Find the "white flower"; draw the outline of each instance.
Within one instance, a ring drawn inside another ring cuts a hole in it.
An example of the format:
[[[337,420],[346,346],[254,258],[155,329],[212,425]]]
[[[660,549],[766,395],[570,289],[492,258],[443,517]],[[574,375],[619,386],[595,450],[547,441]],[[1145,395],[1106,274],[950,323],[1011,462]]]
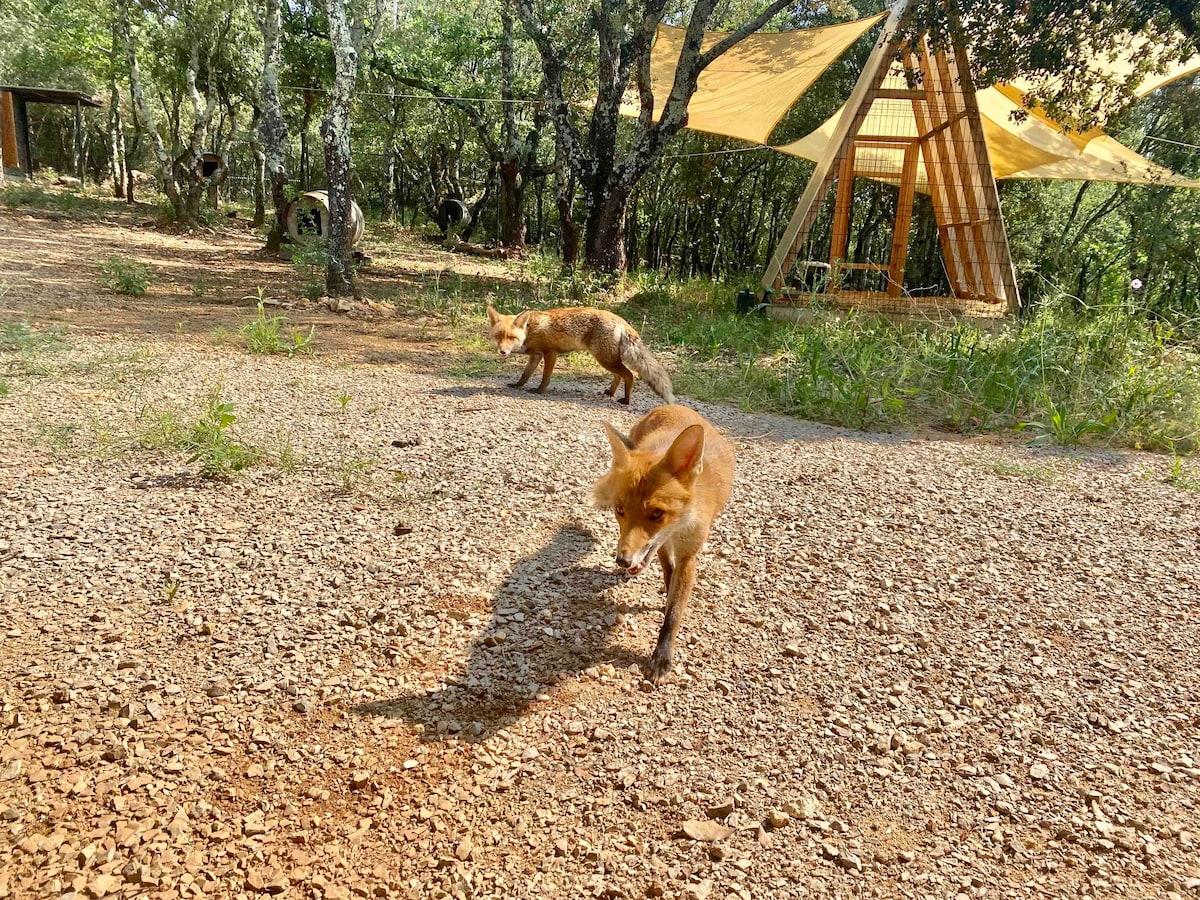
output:
[[[1135,291],[1139,290],[1143,287],[1143,283],[1139,278],[1134,278],[1131,282],[1131,288]]]

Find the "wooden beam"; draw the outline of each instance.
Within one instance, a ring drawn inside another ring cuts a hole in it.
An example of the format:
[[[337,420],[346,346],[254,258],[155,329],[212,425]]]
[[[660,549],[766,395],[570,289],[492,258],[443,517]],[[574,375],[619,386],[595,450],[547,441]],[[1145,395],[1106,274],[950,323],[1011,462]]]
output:
[[[855,145],[852,143],[843,157],[838,177],[835,201],[832,216],[832,234],[830,246],[830,265],[836,269],[846,258],[853,201],[854,170],[855,164]]]
[[[895,0],[880,37],[850,96],[843,113],[804,191],[764,273],[761,284],[767,290],[776,291],[782,286],[787,272],[795,260],[797,251],[806,238],[819,211],[820,204],[854,136],[858,131],[869,109],[873,96],[880,88],[899,45],[898,33],[908,17],[910,0]]]
[[[899,297],[903,289],[903,281],[906,264],[917,176],[917,167],[920,156],[920,145],[914,142],[906,149],[899,189],[891,250],[889,259],[887,292],[889,296]]]
[[[992,283],[998,290],[991,292],[999,294],[1009,313],[1015,314],[1020,308],[1020,297],[998,191],[975,92],[966,48],[956,47],[950,63],[951,72],[963,87],[964,103],[967,111],[966,124],[982,174],[981,197],[988,224],[980,226],[991,250]]]
[[[926,57],[940,89],[940,94],[949,126],[944,133],[948,134],[952,153],[950,158],[955,194],[962,201],[963,220],[978,221],[983,219],[981,178],[991,178],[990,170],[984,177],[980,171],[981,162],[969,137],[966,116],[960,114],[966,111],[963,85],[951,67],[949,57],[945,49],[931,54],[926,47]],[[976,296],[987,296],[990,282],[990,255],[988,245],[980,229],[973,227],[965,230],[966,269],[973,281],[967,287]]]
[[[947,129],[954,125],[958,120],[966,116],[967,112],[963,110],[945,121],[934,127],[928,132],[924,133],[919,136],[918,140],[925,141]]]
[[[877,99],[907,100],[910,101],[922,101],[926,100],[924,92],[916,89],[880,88],[875,95]]]
[[[964,220],[964,205],[952,163],[953,148],[947,139],[946,130],[935,128],[950,119],[944,99],[940,95],[941,89],[927,53],[926,40],[923,36],[917,42],[912,59],[908,63],[910,71],[914,61],[920,67],[922,74],[921,82],[928,96],[925,104],[912,106],[921,133],[931,133],[931,137],[922,143],[922,150],[943,253],[943,259],[953,292],[966,296],[972,294],[968,244],[960,233],[945,229],[943,222]]]

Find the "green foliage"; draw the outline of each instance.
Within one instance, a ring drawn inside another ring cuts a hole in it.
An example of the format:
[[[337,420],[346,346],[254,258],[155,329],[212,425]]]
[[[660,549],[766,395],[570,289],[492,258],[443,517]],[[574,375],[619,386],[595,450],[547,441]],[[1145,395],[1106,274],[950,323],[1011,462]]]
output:
[[[358,491],[363,483],[378,466],[378,460],[372,457],[351,455],[340,459],[334,468],[334,473],[340,494],[350,495]]]
[[[302,290],[309,300],[316,300],[325,294],[325,273],[330,258],[328,242],[323,240],[310,240],[294,246],[291,262],[300,274],[303,280]]]
[[[257,315],[254,319],[240,328],[238,334],[246,340],[247,348],[253,354],[271,354],[282,353],[290,358],[298,353],[311,354],[315,335],[315,326],[311,326],[307,334],[295,331],[290,331],[284,327],[285,319],[284,315],[267,316],[264,309],[268,298],[260,287],[256,296],[244,298],[256,300]]]
[[[6,379],[0,378],[0,397],[5,397],[10,393],[11,389],[10,383]]]
[[[700,281],[681,286],[646,278],[644,289],[620,312],[636,324],[643,323],[656,342],[669,345],[678,358],[673,370],[677,394],[738,404],[744,408],[772,410],[855,428],[880,429],[926,424],[961,432],[1030,429],[1039,443],[1075,444],[1093,440],[1144,448],[1194,447],[1200,439],[1200,367],[1196,363],[1196,346],[1173,343],[1174,332],[1119,305],[1078,314],[1064,301],[1048,305],[1030,319],[989,332],[974,325],[900,325],[880,318],[818,314],[809,322],[794,325],[735,315],[731,297]]]
[[[259,462],[262,455],[258,450],[237,440],[230,432],[230,428],[237,420],[233,404],[222,399],[220,386],[216,386],[207,399],[204,412],[200,418],[183,432],[181,448],[189,453],[188,462],[200,462],[200,475],[205,478],[228,479],[231,475]]]
[[[33,330],[28,324],[19,322],[0,322],[0,352],[35,353],[50,350],[65,349],[68,345],[56,331],[42,332]]]
[[[1200,472],[1195,465],[1188,465],[1180,455],[1173,453],[1167,476],[1163,480],[1168,484],[1186,490],[1195,492],[1200,490]]]
[[[118,294],[139,297],[144,295],[150,282],[150,275],[148,267],[139,263],[124,260],[118,256],[113,255],[101,265],[102,282],[105,287]]]
[[[173,409],[147,409],[143,411],[139,430],[134,445],[140,449],[157,452],[186,452],[190,463],[200,463],[199,475],[204,478],[226,480],[234,474],[261,461],[263,456],[260,450],[239,440],[231,429],[237,421],[234,404],[223,399],[221,386],[216,384],[206,398],[202,413],[195,421],[187,422]]]
[[[5,207],[52,211],[73,219],[86,219],[96,214],[110,211],[110,204],[103,200],[70,190],[49,190],[30,182],[13,182],[0,185],[0,205]]]

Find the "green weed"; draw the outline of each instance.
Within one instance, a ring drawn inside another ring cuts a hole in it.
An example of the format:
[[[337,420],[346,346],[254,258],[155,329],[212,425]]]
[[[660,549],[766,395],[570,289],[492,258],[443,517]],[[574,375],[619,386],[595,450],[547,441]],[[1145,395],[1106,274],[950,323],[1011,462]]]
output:
[[[1057,480],[1057,474],[1048,467],[1000,458],[974,464],[987,469],[1000,476],[1014,476],[1051,484]]]
[[[1200,490],[1200,471],[1194,466],[1188,466],[1180,455],[1173,454],[1168,472],[1163,481],[1168,484],[1186,490],[1195,492]]]
[[[126,261],[113,254],[101,265],[102,283],[108,289],[119,294],[139,297],[144,295],[150,283],[150,275],[148,267],[139,263]]]
[[[645,276],[635,297],[615,310],[638,327],[668,360],[678,395],[734,403],[747,410],[769,410],[856,428],[885,430],[925,423],[963,432],[1030,429],[1038,443],[1076,444],[1093,440],[1148,449],[1193,448],[1200,439],[1200,371],[1195,348],[1163,325],[1120,306],[1078,313],[1067,303],[1048,303],[1031,316],[989,332],[973,324],[901,324],[874,316],[816,314],[809,322],[787,323],[736,315],[731,294],[706,282],[675,283]]]
[[[329,250],[327,241],[321,239],[308,241],[293,246],[292,265],[300,272],[303,279],[303,292],[308,299],[315,301],[325,294],[325,274],[329,260]]]
[[[216,386],[207,399],[203,415],[183,433],[182,448],[189,453],[188,462],[200,462],[200,475],[205,478],[228,479],[231,475],[259,462],[263,456],[260,451],[237,440],[229,430],[237,420],[233,404],[222,399],[220,386]]]
[[[340,494],[347,495],[355,493],[360,487],[362,482],[377,468],[378,460],[372,457],[352,456],[346,456],[341,459],[335,467],[334,472]]]
[[[35,331],[27,323],[13,322],[0,323],[0,352],[34,353],[52,350],[66,349],[69,345],[63,340],[58,332],[52,331],[47,332]]]
[[[40,428],[41,435],[50,446],[59,449],[68,449],[73,445],[80,427],[78,423],[70,422],[61,424],[45,425]]]
[[[257,301],[257,314],[254,319],[240,328],[238,334],[246,340],[247,348],[253,354],[271,354],[282,353],[291,358],[298,353],[311,354],[315,336],[315,326],[310,327],[309,333],[288,330],[284,327],[285,319],[284,315],[267,316],[265,310],[267,298],[263,289],[259,287],[257,295],[242,299],[253,299]]]

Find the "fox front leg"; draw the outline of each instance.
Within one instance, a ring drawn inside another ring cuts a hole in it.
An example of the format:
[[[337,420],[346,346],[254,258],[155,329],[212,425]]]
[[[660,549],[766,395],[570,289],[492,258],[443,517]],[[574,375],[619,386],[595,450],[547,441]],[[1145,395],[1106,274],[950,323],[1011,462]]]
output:
[[[680,561],[673,570],[668,591],[664,621],[660,631],[657,644],[649,665],[649,679],[652,684],[660,685],[672,668],[673,644],[695,583],[696,567],[696,557],[689,557]]]
[[[658,558],[662,568],[664,583],[659,592],[661,594],[665,594],[669,591],[674,569],[674,565],[666,548],[660,548],[658,552]]]
[[[550,381],[557,357],[556,353],[547,350],[544,354],[545,364],[541,381],[537,388],[532,390],[540,394],[545,392]]]
[[[515,383],[510,383],[509,387],[518,388],[523,387],[534,373],[542,359],[542,354],[538,353],[530,353],[529,359],[523,372],[519,379]]]

